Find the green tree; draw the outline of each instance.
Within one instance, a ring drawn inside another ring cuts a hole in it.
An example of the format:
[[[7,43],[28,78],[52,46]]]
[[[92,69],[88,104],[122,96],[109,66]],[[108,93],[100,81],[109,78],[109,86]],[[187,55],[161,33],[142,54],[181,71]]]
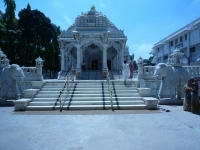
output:
[[[148,57],[150,58],[148,59],[146,64],[143,66],[154,66],[156,65],[151,63],[153,59],[153,56],[150,56],[152,57]]]
[[[138,70],[138,66],[136,62],[137,61],[133,61],[133,63],[135,70]]]
[[[18,15],[19,16],[18,25],[18,26],[21,31],[20,41],[24,42],[20,43],[19,48],[21,51],[21,57],[19,58],[25,58],[20,62],[27,66],[34,66],[35,64],[35,60],[39,55],[43,60],[44,58],[44,68],[47,72],[47,70],[53,71],[51,70],[59,70],[59,47],[57,39],[59,34],[60,34],[60,28],[55,25],[51,23],[51,20],[38,10],[31,10],[31,8],[29,4],[28,3],[27,8],[21,10]]]
[[[17,55],[17,46],[19,42],[18,39],[19,34],[20,36],[20,31],[18,30],[17,21],[16,17],[15,16],[16,5],[14,0],[4,0],[5,8],[6,6],[5,13],[0,12],[0,28],[1,28],[0,32],[1,36],[0,37],[0,46],[6,55],[10,57],[9,58],[12,63],[16,63],[16,62],[19,58]]]

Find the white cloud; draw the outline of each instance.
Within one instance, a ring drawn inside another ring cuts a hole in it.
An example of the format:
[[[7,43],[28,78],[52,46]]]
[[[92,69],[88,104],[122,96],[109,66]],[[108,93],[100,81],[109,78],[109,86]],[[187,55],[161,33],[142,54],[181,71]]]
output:
[[[193,3],[195,4],[200,2],[200,0],[195,0]]]
[[[72,21],[71,20],[68,16],[64,16],[64,18],[68,25],[72,25]]]
[[[61,14],[63,12],[67,12],[68,9],[66,9],[70,7],[69,6],[67,2],[65,2],[57,0],[53,0],[52,3],[53,7],[55,7],[57,11],[58,10]]]
[[[98,4],[102,7],[105,7],[105,4],[101,2]]]
[[[59,2],[61,1],[54,0],[53,2],[54,6],[59,7],[63,6],[61,5],[63,4]]]
[[[140,57],[144,58],[142,59],[147,59],[151,56],[153,55],[149,54],[152,50],[152,48],[154,44],[153,43],[149,43],[147,44],[139,44],[127,45],[129,46],[129,50],[130,54],[134,54],[134,59],[136,60]]]

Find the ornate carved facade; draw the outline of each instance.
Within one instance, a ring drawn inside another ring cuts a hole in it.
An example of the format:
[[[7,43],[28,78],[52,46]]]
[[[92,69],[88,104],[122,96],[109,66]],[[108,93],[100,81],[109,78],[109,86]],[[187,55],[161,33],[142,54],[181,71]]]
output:
[[[107,17],[100,12],[96,11],[94,5],[89,12],[83,13],[77,17],[74,24],[66,30],[62,31],[59,40],[60,47],[61,53],[61,71],[69,71],[73,66],[76,71],[76,75],[81,75],[81,65],[84,61],[86,71],[87,70],[101,70],[104,72],[106,71],[107,67],[112,70],[118,70],[123,62],[124,58],[126,58],[129,54],[128,47],[126,44],[127,38],[124,34],[123,30],[119,30]]]

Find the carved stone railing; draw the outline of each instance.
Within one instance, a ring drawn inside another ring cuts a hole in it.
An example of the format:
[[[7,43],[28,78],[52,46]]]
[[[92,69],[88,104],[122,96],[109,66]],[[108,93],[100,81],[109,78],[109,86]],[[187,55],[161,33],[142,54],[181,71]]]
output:
[[[36,76],[37,71],[36,67],[21,67],[21,68],[23,71],[26,77],[31,76]]]
[[[186,68],[191,75],[192,76],[200,76],[200,66],[183,66],[183,68]],[[144,74],[147,75],[153,75],[154,71],[154,70],[156,66],[144,66]]]
[[[191,75],[192,76],[200,76],[200,66],[183,66],[183,68],[186,68]]]
[[[43,79],[42,73],[40,76],[40,74],[41,70],[39,68],[35,67],[21,67],[21,68],[23,71],[25,75],[26,76],[24,80],[27,81],[42,81]]]

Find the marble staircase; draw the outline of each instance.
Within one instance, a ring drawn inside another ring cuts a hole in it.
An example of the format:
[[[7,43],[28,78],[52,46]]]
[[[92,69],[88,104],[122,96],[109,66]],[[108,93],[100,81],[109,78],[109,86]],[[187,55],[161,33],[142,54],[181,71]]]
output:
[[[100,70],[84,70],[86,71],[82,71],[82,78],[80,79],[85,80],[102,80],[102,71]],[[110,78],[112,80],[122,79],[122,76],[118,70],[109,70]],[[64,71],[59,75],[58,80],[65,80],[66,77],[68,73],[67,71]]]
[[[73,83],[69,83],[69,91],[64,90],[63,95],[62,93],[63,110],[97,110],[110,109],[110,95],[108,91],[108,85],[106,80],[77,80]],[[144,102],[133,82],[130,82],[125,86],[122,81],[111,80],[111,88],[113,92],[113,109],[146,109],[147,107]],[[60,109],[59,95],[60,91],[64,89],[65,81],[63,80],[55,80],[53,81],[47,81],[41,89],[35,96],[26,108],[26,110],[56,110]]]

